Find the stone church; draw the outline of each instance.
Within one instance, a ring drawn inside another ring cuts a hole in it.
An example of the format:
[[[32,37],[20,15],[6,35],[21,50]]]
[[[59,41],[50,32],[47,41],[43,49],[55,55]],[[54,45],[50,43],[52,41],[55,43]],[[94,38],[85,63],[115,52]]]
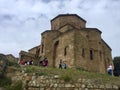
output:
[[[107,70],[108,65],[112,63],[111,49],[107,43],[102,39],[101,34],[102,33],[99,29],[95,28],[87,28],[86,25],[86,21],[82,18],[79,16],[75,14],[60,14],[51,20],[51,30],[47,30],[42,33],[41,36],[41,44],[29,50],[27,51],[29,52],[22,51],[19,53],[20,57],[20,59],[24,59],[28,60],[32,58],[36,64],[45,57],[48,59],[48,65],[52,67],[56,67],[57,68],[60,62],[61,59],[63,63],[66,63],[68,68],[81,68],[86,70],[95,72],[106,73],[106,68]]]

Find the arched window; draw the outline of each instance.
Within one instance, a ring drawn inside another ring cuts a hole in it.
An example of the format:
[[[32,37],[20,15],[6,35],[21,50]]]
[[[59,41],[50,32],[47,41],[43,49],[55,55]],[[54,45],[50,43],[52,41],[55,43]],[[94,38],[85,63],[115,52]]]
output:
[[[83,47],[82,52],[82,57],[85,57],[85,52]]]
[[[64,56],[66,56],[68,51],[68,47],[67,45],[64,49]]]
[[[93,60],[93,50],[90,50],[90,60]]]
[[[57,41],[54,43],[54,47],[53,56],[53,67],[57,67],[55,66],[56,62],[56,58],[58,57],[58,51],[59,41]]]

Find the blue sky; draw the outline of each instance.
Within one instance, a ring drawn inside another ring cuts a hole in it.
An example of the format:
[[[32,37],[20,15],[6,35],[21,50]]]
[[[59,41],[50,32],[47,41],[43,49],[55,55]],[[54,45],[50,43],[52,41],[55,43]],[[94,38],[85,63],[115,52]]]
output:
[[[41,42],[41,33],[45,31],[46,30],[50,30],[50,20],[59,14],[68,14],[66,13],[73,14],[77,14],[87,21],[86,27],[93,28],[97,28],[102,31],[102,37],[106,42],[112,49],[112,56],[120,56],[120,40],[119,42],[120,36],[120,0],[0,0],[0,53],[8,54],[12,54],[16,56],[19,54],[20,50],[26,50],[26,51],[31,48],[40,44]]]

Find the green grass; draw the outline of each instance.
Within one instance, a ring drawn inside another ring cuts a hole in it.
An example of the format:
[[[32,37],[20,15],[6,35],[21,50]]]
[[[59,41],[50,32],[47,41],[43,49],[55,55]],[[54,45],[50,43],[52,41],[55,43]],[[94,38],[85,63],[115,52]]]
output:
[[[61,78],[62,79],[66,82],[69,82],[72,78],[68,75],[62,75]]]
[[[5,90],[23,90],[22,85],[22,81],[18,81],[16,82],[15,82],[11,85],[7,85],[5,86]]]
[[[23,90],[22,85],[22,81],[19,81],[12,83],[11,78],[10,78],[3,76],[4,77],[0,77],[0,87],[4,87],[5,89],[6,90]]]
[[[5,87],[6,85],[10,85],[12,83],[10,78],[3,76],[1,77],[0,78],[0,87]]]
[[[93,79],[97,80],[101,80],[103,83],[107,83],[118,84],[120,83],[120,77],[109,76],[108,74],[103,74],[91,72],[86,71],[79,69],[62,69],[62,70],[57,68],[45,67],[31,66],[26,66],[25,69],[26,67],[26,71],[24,72],[29,73],[36,73],[36,75],[42,76],[40,75],[50,76],[59,75],[61,78],[62,79],[67,82],[69,81],[73,81],[73,82],[79,79],[80,78],[92,79],[95,80]]]
[[[25,70],[25,73],[35,73],[35,75],[40,76],[53,76],[58,75],[60,79],[64,80],[65,82],[69,82],[73,83],[77,81],[79,79],[89,79],[95,81],[95,83],[103,83],[114,84],[119,85],[120,83],[120,77],[117,77],[111,76],[107,74],[103,74],[91,72],[86,71],[82,69],[73,69],[75,68],[69,69],[70,68],[66,69],[61,69],[48,67],[44,67],[29,65],[23,67],[22,68],[10,67],[9,68],[7,71],[7,72],[11,73],[9,72],[14,73],[15,71],[22,72],[20,71]],[[5,89],[6,90],[23,90],[22,85],[22,81],[17,81],[12,83],[10,78],[5,77],[1,77],[0,80],[0,87],[4,87]]]

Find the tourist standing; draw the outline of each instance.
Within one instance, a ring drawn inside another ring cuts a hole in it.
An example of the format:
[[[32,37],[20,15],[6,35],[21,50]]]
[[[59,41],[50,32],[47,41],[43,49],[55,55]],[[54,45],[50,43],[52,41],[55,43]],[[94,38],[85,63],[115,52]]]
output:
[[[62,60],[60,58],[59,69],[62,69]]]
[[[64,63],[64,69],[68,68],[67,67],[66,63]]]
[[[113,69],[112,64],[110,64],[107,69],[107,71],[109,75],[113,75]]]

